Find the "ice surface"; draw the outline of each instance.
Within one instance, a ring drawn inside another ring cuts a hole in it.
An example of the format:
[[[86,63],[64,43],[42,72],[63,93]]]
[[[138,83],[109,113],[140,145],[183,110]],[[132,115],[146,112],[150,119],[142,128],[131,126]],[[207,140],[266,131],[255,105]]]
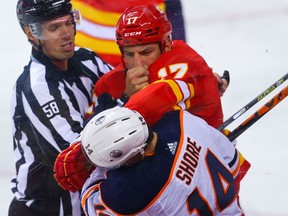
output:
[[[255,0],[251,1],[245,0],[183,0],[183,5],[186,24],[188,43],[204,57],[209,65],[220,74],[225,70],[229,70],[231,75],[231,84],[227,92],[222,99],[224,112],[226,119],[236,112],[281,77],[288,72],[288,0]],[[247,216],[272,216],[288,215],[288,188],[287,184],[288,170],[287,156],[288,152],[287,126],[288,114],[288,100],[287,98],[245,132],[238,139],[238,147],[246,158],[251,162],[252,166],[247,176],[243,181],[240,194],[242,206]],[[0,153],[1,162],[0,167],[1,194],[0,199],[0,215],[7,215],[7,210],[12,197],[9,187],[9,181],[14,172],[13,157],[13,149],[9,113],[9,105],[10,95],[15,81],[28,61],[30,53],[30,46],[20,28],[17,22],[15,11],[16,0],[1,1],[1,24],[0,41],[2,49],[1,60],[1,77],[0,94],[1,104],[0,108],[1,122],[2,147]],[[230,130],[235,127],[267,100],[265,100],[229,127]],[[266,97],[271,98],[277,91]],[[286,81],[282,87],[288,84]]]

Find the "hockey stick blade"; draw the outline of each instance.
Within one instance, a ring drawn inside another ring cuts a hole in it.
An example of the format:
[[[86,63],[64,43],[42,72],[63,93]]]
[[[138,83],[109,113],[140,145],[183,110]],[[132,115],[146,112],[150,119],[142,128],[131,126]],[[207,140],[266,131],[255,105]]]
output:
[[[221,131],[223,129],[228,125],[232,123],[233,121],[237,119],[248,110],[253,106],[260,101],[274,90],[288,79],[288,73],[287,73],[273,84],[265,90],[255,98],[242,108],[225,121],[224,123],[220,125],[217,129]]]
[[[252,125],[265,115],[268,112],[272,109],[284,99],[288,94],[288,86],[287,86],[283,89],[276,95],[249,117],[235,129],[227,136],[230,141],[232,141],[234,140],[245,131]]]

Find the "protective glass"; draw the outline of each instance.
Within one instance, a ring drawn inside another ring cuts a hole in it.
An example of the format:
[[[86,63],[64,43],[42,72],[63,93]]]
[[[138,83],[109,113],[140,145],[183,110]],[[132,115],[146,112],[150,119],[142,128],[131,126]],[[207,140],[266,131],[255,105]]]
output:
[[[73,12],[73,16],[69,15],[68,15],[51,20],[46,21],[41,23],[34,23],[29,25],[30,30],[33,35],[41,40],[50,40],[62,38],[75,34],[75,31],[79,29],[81,25],[81,16],[79,11],[78,10],[74,10]]]

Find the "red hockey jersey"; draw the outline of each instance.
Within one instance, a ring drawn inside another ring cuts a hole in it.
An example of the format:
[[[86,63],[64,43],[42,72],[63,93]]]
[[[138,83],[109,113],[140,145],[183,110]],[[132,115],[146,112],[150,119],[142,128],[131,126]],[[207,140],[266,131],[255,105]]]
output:
[[[164,114],[170,110],[177,110],[181,109],[186,110],[203,119],[212,126],[216,127],[223,123],[223,116],[221,102],[217,82],[211,69],[200,55],[183,41],[173,41],[172,50],[164,53],[149,67],[149,85],[140,91],[133,95],[125,105],[125,107],[136,110],[143,115],[150,126],[156,123]],[[115,98],[119,98],[125,90],[125,71],[122,65],[112,71],[102,76],[95,86],[94,89],[96,96],[94,100],[104,92],[111,94]]]

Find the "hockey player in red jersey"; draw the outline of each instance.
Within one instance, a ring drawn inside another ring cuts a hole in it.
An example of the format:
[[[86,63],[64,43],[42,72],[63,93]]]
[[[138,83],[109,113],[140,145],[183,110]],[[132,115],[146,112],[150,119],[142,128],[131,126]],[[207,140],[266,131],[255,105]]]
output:
[[[131,97],[125,106],[138,111],[144,116],[148,123],[152,125],[166,112],[172,109],[184,109],[202,118],[215,128],[223,122],[223,117],[218,85],[212,70],[200,55],[183,41],[172,41],[171,36],[172,28],[164,13],[154,5],[130,7],[123,13],[118,22],[116,30],[116,35],[117,43],[122,54],[123,63],[113,71],[102,77],[96,84],[94,89],[96,95],[95,99],[105,92],[110,94],[114,98],[126,98]],[[133,85],[127,86],[133,78]],[[94,113],[92,108],[89,113]],[[94,108],[97,103],[95,101]]]
[[[201,119],[183,110],[167,112],[153,127],[149,128],[144,119],[140,114],[129,109],[116,107],[100,113],[92,118],[82,131],[82,147],[90,161],[97,167],[84,184],[81,195],[83,209],[88,216],[104,215],[159,215],[163,216],[170,215],[218,216],[223,215],[239,216],[244,215],[237,201],[237,180],[239,173],[248,172],[241,168],[239,153],[235,147],[222,133],[211,127]]]
[[[217,127],[223,122],[223,117],[220,98],[217,81],[211,69],[200,55],[185,43],[182,41],[171,41],[171,25],[165,14],[154,5],[148,6],[138,6],[129,8],[123,13],[118,22],[116,30],[117,43],[121,51],[123,64],[119,65],[117,68],[103,76],[96,84],[94,90],[94,103],[88,113],[88,115],[93,113],[98,106],[97,99],[105,93],[109,94],[121,104],[131,109],[138,111],[146,120],[149,125],[153,125],[167,112],[171,110],[187,110],[193,114],[204,119],[210,126]],[[70,148],[59,154],[54,167],[56,172],[55,177],[59,184],[64,188],[74,191],[81,188],[87,176],[91,171],[91,169],[87,169],[84,156],[81,153],[81,149],[74,144]]]
[[[81,12],[81,28],[77,29],[77,34],[75,38],[75,42],[77,46],[90,48],[94,51],[104,60],[115,67],[121,63],[121,54],[117,45],[115,42],[115,29],[119,18],[125,9],[132,6],[155,4],[161,8],[165,12],[173,27],[172,37],[175,39],[185,40],[184,15],[183,17],[181,0],[147,0],[143,1],[137,0],[120,0],[114,1],[92,0],[72,0],[73,7]]]

